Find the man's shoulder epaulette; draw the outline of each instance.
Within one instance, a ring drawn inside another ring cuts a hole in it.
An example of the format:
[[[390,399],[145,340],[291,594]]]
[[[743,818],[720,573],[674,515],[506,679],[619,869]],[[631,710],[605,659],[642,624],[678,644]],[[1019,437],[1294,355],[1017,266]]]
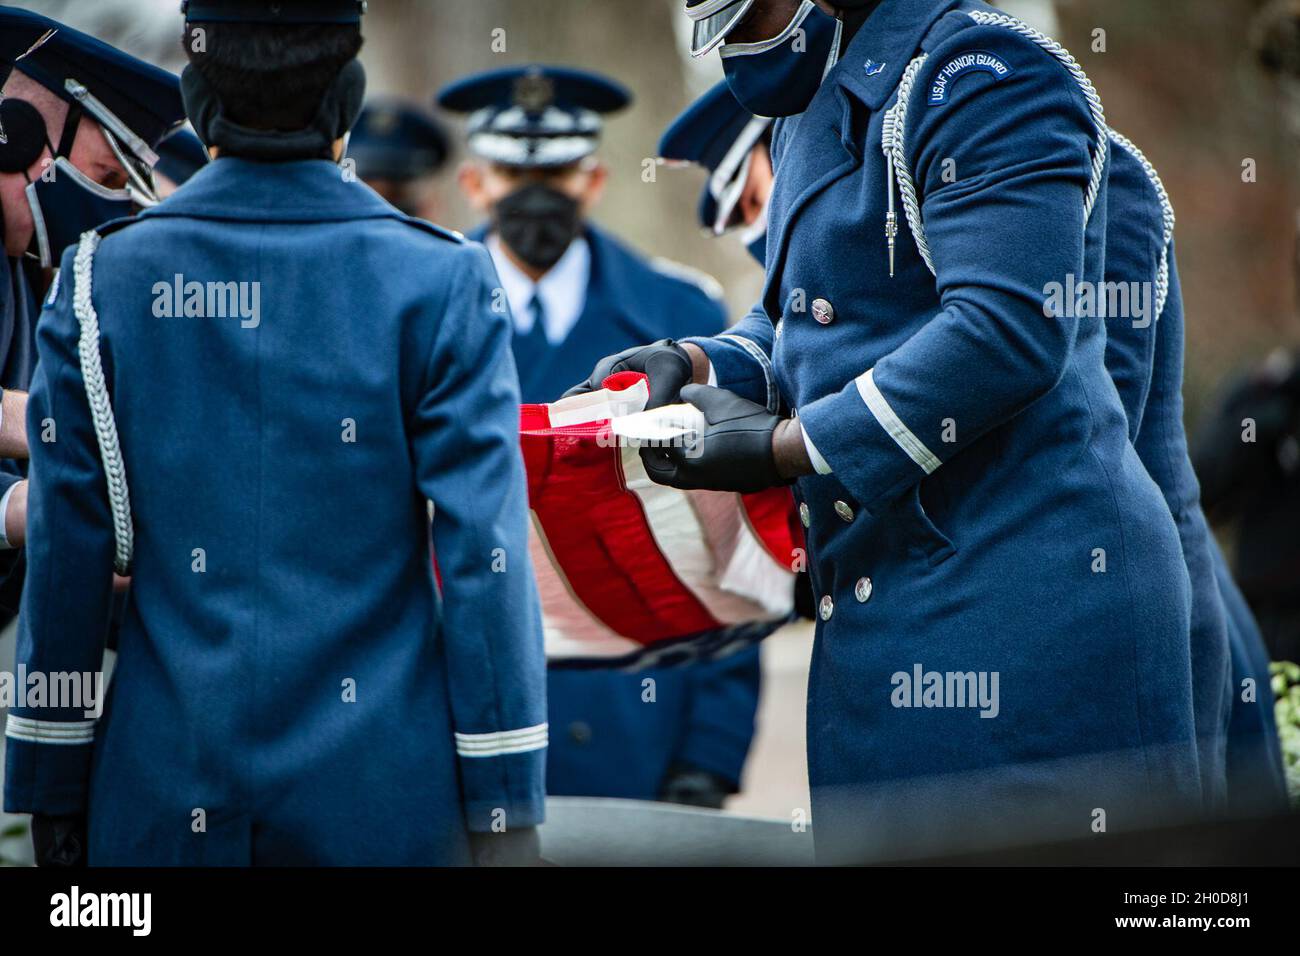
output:
[[[424,220],[408,216],[401,216],[401,221],[411,226],[455,244],[464,244],[467,240],[465,235],[459,231],[443,227]]]
[[[713,276],[703,271],[673,260],[661,257],[654,257],[649,260],[650,267],[656,272],[692,285],[714,300],[721,300],[724,296],[724,289],[721,283]]]

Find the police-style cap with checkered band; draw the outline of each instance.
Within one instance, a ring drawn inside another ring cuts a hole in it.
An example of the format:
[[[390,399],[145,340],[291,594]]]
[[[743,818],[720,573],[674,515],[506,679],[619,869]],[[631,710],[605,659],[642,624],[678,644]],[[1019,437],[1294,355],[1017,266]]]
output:
[[[670,163],[693,164],[703,167],[711,174],[701,195],[698,212],[701,225],[720,236],[732,225],[732,215],[744,189],[754,147],[764,138],[772,123],[770,118],[756,117],[740,106],[724,80],[717,84],[693,103],[672,122],[661,138],[658,149],[659,156]]]
[[[566,67],[529,65],[499,69],[467,77],[446,86],[437,96],[437,103],[447,110],[468,114],[468,145],[472,153],[490,161],[512,166],[545,167],[567,165],[595,151],[603,128],[603,115],[623,108],[631,102],[631,93],[617,82],[594,73]]]
[[[181,0],[181,11],[187,21],[210,22],[309,24],[313,23],[342,24],[359,23],[367,8],[367,0]]]

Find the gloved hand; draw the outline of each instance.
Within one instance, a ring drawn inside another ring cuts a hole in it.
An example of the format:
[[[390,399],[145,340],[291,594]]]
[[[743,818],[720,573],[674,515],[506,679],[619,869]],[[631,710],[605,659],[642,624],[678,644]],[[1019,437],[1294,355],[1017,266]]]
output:
[[[588,380],[566,391],[564,397],[598,390],[609,375],[625,370],[647,374],[650,393],[647,408],[653,408],[677,402],[681,388],[692,381],[693,369],[691,358],[684,348],[671,339],[664,339],[650,345],[633,347],[602,359],[597,363]]]
[[[84,868],[86,864],[86,821],[84,816],[50,816],[35,814],[32,818],[31,827],[36,866],[45,867]]]
[[[471,852],[475,866],[534,866],[542,864],[539,837],[535,827],[525,827],[496,832],[470,834]]]
[[[717,809],[721,809],[727,796],[734,792],[735,788],[730,781],[716,773],[687,765],[678,764],[670,767],[661,786],[658,800],[681,805]]]
[[[773,449],[773,433],[784,420],[772,414],[764,407],[723,389],[693,384],[681,388],[680,397],[700,410],[706,422],[703,433],[689,441],[669,447],[642,447],[640,452],[648,473],[655,482],[683,489],[703,489],[749,493],[788,483],[778,472]]]

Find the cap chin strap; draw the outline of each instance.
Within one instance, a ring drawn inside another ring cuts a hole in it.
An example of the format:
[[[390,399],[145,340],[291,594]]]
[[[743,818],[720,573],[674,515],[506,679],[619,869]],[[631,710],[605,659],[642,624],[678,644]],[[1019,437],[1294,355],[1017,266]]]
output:
[[[223,115],[221,104],[215,90],[192,64],[186,66],[181,75],[181,90],[186,112],[196,132],[205,145],[218,147],[224,155],[260,160],[333,159],[333,144],[347,133],[360,115],[365,92],[365,72],[359,61],[353,60],[345,64],[324,95],[312,123],[304,129],[289,131],[254,129],[234,122]]]

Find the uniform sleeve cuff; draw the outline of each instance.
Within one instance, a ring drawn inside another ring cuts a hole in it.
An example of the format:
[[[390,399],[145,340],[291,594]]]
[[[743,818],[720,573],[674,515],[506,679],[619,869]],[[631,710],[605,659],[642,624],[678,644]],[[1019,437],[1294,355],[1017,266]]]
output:
[[[711,384],[728,390],[775,412],[777,405],[777,391],[769,360],[761,347],[746,337],[731,332],[712,337],[692,338],[684,340],[701,348],[710,362]]]
[[[0,499],[0,549],[12,549],[13,547],[8,540],[6,531],[7,525],[7,511],[11,496],[17,484],[17,481],[9,486]]]
[[[465,800],[466,823],[471,832],[497,832],[503,827],[510,829],[536,826],[544,822],[545,792],[545,748],[525,752],[482,757],[468,757],[462,754],[459,761]]]
[[[854,496],[861,507],[874,511],[937,468],[940,463],[902,422],[875,385],[872,373],[868,372],[849,382],[842,390],[811,403],[800,410],[800,421],[805,433],[832,469],[837,480]]]
[[[815,471],[818,475],[827,475],[833,473],[830,465],[820,453],[814,444],[807,431],[800,422],[800,428],[804,444]]]

